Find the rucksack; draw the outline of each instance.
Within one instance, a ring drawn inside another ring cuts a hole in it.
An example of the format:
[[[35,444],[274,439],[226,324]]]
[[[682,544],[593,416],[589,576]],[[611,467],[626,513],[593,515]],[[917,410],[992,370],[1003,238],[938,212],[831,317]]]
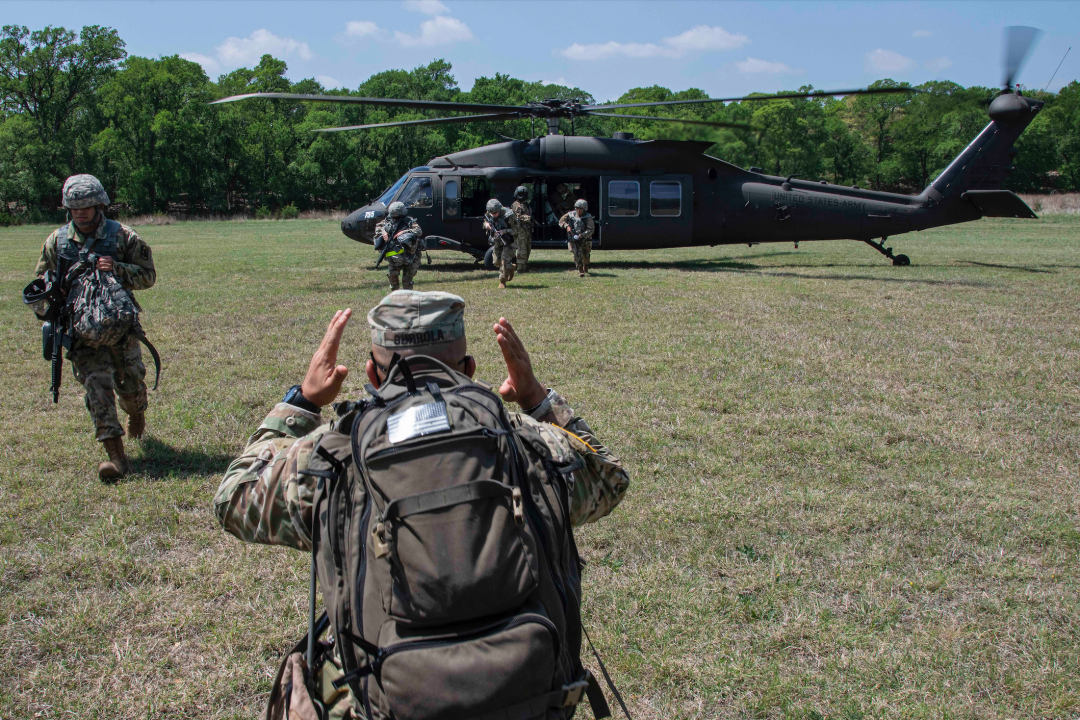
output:
[[[74,337],[87,346],[94,347],[117,344],[130,333],[139,329],[138,309],[131,295],[112,273],[93,268],[73,279],[68,301],[69,305],[70,331]]]
[[[567,485],[569,469],[557,467],[536,428],[524,423],[514,426],[497,393],[429,357],[412,357],[396,362],[382,388],[367,387],[370,399],[338,405],[335,432],[325,432],[312,450],[306,473],[318,477],[313,503],[313,558],[344,675],[334,685],[348,685],[370,720],[516,720],[569,718],[586,693],[597,719],[610,714],[599,685],[581,664],[580,562],[569,521]]]

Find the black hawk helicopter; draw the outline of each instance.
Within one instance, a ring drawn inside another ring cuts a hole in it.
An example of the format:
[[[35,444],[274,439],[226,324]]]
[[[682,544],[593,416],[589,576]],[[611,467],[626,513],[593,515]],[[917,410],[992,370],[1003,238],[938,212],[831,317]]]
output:
[[[405,174],[378,197],[344,218],[341,231],[351,239],[373,245],[374,231],[392,201],[402,201],[424,230],[427,249],[451,249],[464,252],[494,268],[482,224],[487,200],[494,197],[509,206],[516,186],[526,186],[534,220],[534,247],[563,247],[566,235],[557,225],[558,215],[579,198],[586,199],[598,223],[593,248],[608,250],[641,249],[851,239],[868,243],[898,266],[910,265],[909,258],[884,245],[889,236],[988,217],[1036,218],[1035,214],[1015,193],[1001,188],[1017,152],[1013,145],[1045,103],[1022,95],[1013,82],[1039,31],[1029,27],[1007,27],[1004,90],[988,105],[989,123],[927,188],[913,196],[763,174],[758,168],[744,169],[705,154],[709,141],[639,140],[619,131],[611,138],[560,135],[559,120],[596,116],[748,129],[747,125],[610,112],[630,108],[919,91],[891,88],[793,93],[779,95],[588,106],[575,101],[550,99],[521,106],[280,93],[254,93],[224,98],[217,103],[256,98],[345,103],[478,114],[331,128],[316,132],[338,132],[373,128],[530,119],[544,120],[548,134],[528,140],[510,140],[437,157]]]

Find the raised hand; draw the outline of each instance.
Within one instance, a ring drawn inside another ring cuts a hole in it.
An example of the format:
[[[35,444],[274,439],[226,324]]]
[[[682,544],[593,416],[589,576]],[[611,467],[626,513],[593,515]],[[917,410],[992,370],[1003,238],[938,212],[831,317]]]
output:
[[[328,405],[336,398],[348,373],[347,366],[337,364],[337,354],[343,332],[351,316],[351,309],[347,308],[336,312],[330,323],[319,347],[313,355],[306,375],[301,386],[301,391],[307,400],[321,407]]]
[[[518,403],[524,409],[532,408],[543,401],[547,393],[544,387],[534,375],[529,355],[519,337],[508,320],[501,317],[493,328],[508,371],[508,376],[499,388],[498,392],[505,401]]]

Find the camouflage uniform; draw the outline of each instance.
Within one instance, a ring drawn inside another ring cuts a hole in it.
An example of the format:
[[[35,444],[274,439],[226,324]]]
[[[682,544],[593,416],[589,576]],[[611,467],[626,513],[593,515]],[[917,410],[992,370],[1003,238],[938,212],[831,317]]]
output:
[[[517,215],[503,207],[498,217],[486,214],[483,226],[494,248],[493,261],[495,265],[500,271],[499,281],[503,284],[511,280],[514,274],[515,246],[516,239],[520,234],[520,223]]]
[[[391,291],[401,288],[406,289],[413,289],[413,280],[421,265],[422,253],[420,248],[423,232],[415,219],[407,215],[400,218],[386,218],[376,226],[376,236],[380,235],[387,240],[393,237],[398,237],[408,232],[414,233],[416,238],[404,244],[403,249],[400,253],[386,256],[388,264],[388,275]]]
[[[588,272],[591,252],[591,240],[595,232],[595,222],[592,216],[586,212],[581,217],[577,216],[576,211],[572,210],[561,217],[559,221],[559,227],[573,231],[569,233],[568,246],[573,255],[575,265],[579,273]],[[578,239],[574,239],[575,234]]]
[[[529,207],[518,199],[511,204],[511,209],[517,217],[519,224],[519,232],[515,239],[517,266],[517,272],[525,272],[532,247],[532,220]]]
[[[337,432],[335,423],[323,424],[322,416],[285,403],[277,403],[248,441],[248,445],[227,470],[214,499],[215,512],[223,528],[243,541],[286,546],[305,551],[311,548],[311,503],[317,478],[304,474],[314,445],[324,433]],[[570,515],[574,527],[596,521],[611,512],[619,503],[627,490],[630,478],[618,459],[601,444],[585,421],[574,413],[562,396],[552,390],[542,404],[530,413],[509,413],[514,427],[530,423],[538,429],[556,464],[577,463],[582,466],[573,473],[574,483],[569,489]]]
[[[143,364],[140,345],[135,335],[129,335],[116,345],[91,348],[76,341],[66,356],[72,363],[74,375],[86,390],[85,403],[95,424],[97,441],[125,435],[117,414],[114,392],[119,392],[119,405],[129,415],[144,413],[147,407],[147,390],[144,380],[146,370]],[[116,238],[113,273],[127,290],[139,290],[151,288],[157,279],[150,247],[129,227],[120,223]],[[64,228],[58,228],[45,240],[34,272],[39,276],[57,268],[58,238]],[[68,223],[66,231],[70,242],[79,250],[88,239],[72,223]],[[100,214],[98,227],[90,237],[96,238],[92,251],[105,241],[107,235],[105,218]]]

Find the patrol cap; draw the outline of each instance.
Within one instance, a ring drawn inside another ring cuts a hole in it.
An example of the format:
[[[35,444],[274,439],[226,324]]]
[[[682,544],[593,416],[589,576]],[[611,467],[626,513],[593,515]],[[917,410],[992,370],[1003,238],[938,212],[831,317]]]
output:
[[[424,292],[411,290],[397,290],[384,297],[367,315],[371,330],[372,344],[390,349],[405,348],[451,342],[465,337],[464,320],[465,301],[459,296],[441,291]]]
[[[68,177],[64,184],[62,191],[63,208],[72,209],[77,209],[93,207],[100,204],[109,205],[110,201],[100,181],[94,176],[87,174],[79,174]]]

